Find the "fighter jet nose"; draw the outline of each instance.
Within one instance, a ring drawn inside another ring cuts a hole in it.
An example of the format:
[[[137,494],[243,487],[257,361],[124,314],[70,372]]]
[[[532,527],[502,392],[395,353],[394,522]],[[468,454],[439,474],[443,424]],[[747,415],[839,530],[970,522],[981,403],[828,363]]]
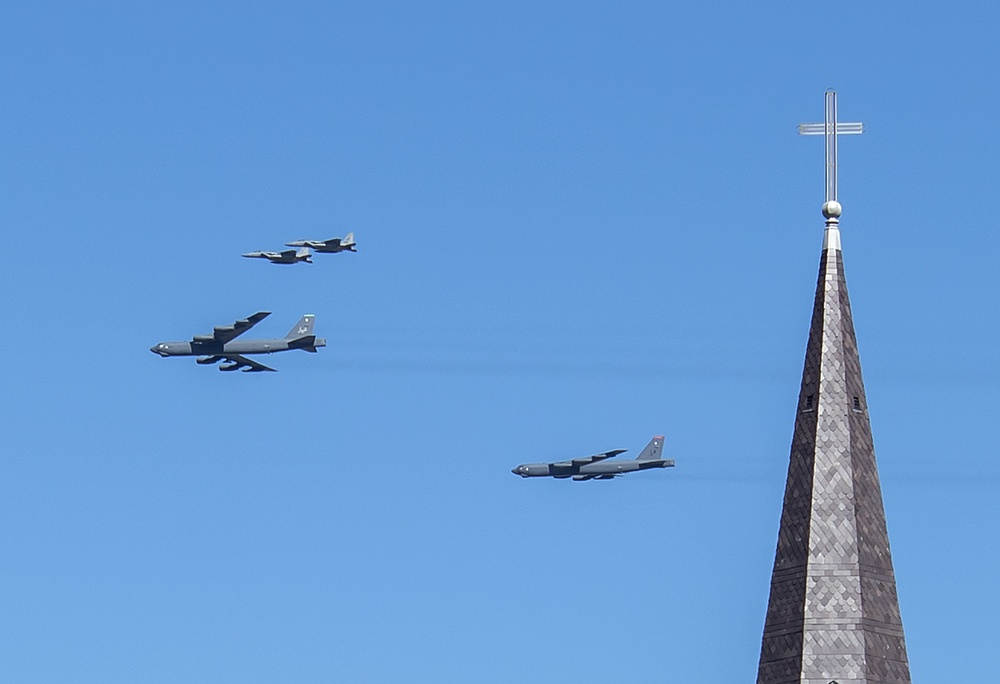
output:
[[[511,472],[516,475],[520,474],[519,472],[519,468],[515,467],[516,468],[511,469]],[[152,350],[155,351],[155,349]]]

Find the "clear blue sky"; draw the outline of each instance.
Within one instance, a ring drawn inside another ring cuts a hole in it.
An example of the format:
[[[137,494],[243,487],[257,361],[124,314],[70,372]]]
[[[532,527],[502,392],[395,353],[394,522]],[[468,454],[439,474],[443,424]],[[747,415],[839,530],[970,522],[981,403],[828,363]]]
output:
[[[996,3],[686,3],[502,3],[14,3],[0,11],[0,163],[4,364],[0,418],[0,680],[12,682],[750,682],[755,676],[793,421],[822,237],[823,142],[795,135],[796,123],[821,120],[824,89],[838,88],[842,121],[865,121],[868,133],[841,142],[844,248],[914,682],[998,681],[998,412],[996,203],[1000,141]],[[150,354],[151,343],[203,333],[263,308],[275,313],[254,332],[279,335],[309,311],[330,345],[319,353],[272,356],[279,373],[242,376]],[[606,482],[526,481],[508,472],[517,463],[641,446],[661,432],[678,467]],[[314,266],[275,267],[238,254],[350,231],[357,234],[360,253],[317,257]]]

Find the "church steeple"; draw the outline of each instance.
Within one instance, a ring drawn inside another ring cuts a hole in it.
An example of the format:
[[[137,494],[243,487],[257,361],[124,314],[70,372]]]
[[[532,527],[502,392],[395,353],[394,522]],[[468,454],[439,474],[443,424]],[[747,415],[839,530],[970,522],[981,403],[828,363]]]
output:
[[[830,190],[828,174],[828,196],[823,208],[826,226],[811,325],[799,397],[757,680],[758,684],[909,684],[910,678],[861,369],[844,272],[839,227],[842,208]],[[832,132],[828,103],[827,137],[836,132],[835,95]]]

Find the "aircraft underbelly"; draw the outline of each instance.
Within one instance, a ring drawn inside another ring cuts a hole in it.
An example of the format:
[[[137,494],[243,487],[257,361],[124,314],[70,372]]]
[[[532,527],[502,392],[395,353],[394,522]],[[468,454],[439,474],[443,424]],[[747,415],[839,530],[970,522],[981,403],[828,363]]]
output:
[[[289,345],[283,340],[257,341],[235,342],[226,344],[224,348],[224,353],[241,354],[264,354],[287,350]]]
[[[579,470],[580,474],[597,475],[630,472],[635,469],[632,463],[603,463],[598,463],[581,466]]]

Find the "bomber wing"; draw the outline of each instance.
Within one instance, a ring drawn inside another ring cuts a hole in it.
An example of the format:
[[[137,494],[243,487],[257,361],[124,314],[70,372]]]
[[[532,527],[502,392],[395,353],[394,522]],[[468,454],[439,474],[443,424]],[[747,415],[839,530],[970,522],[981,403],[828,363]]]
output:
[[[276,372],[276,370],[239,354],[227,354],[222,357],[231,362],[226,365],[220,365],[219,369],[223,371],[229,371],[236,370],[242,367],[244,368],[243,372],[260,372],[267,371]]]
[[[196,335],[193,339],[194,344],[201,343],[212,342],[224,344],[234,339],[248,330],[265,318],[270,315],[270,312],[262,311],[254,314],[246,318],[235,321],[232,325],[224,326],[216,326],[211,335]]]
[[[569,468],[575,466],[581,466],[601,461],[625,452],[627,449],[618,449],[589,456],[575,458],[571,460],[558,462],[550,464],[558,468]]]

